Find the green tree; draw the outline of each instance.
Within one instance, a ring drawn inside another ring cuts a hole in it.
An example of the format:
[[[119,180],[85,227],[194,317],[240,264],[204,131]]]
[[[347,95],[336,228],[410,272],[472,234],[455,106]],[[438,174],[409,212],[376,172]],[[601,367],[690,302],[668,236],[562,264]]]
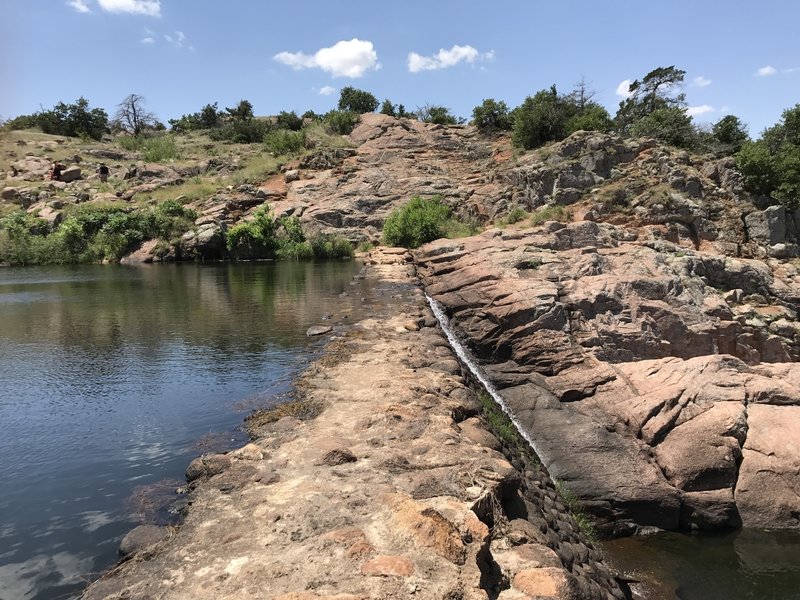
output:
[[[276,126],[280,129],[287,129],[293,131],[299,131],[303,126],[303,119],[297,115],[294,111],[289,112],[285,111],[281,111],[276,118]]]
[[[450,113],[449,109],[443,106],[427,104],[422,107],[419,107],[416,113],[419,120],[423,122],[444,125],[453,125],[458,123],[459,121],[455,116]]]
[[[487,131],[510,130],[512,127],[512,121],[508,107],[504,101],[497,101],[493,99],[484,99],[481,105],[474,107],[472,114],[472,122],[480,131]]]
[[[247,100],[243,99],[233,108],[226,107],[225,111],[227,112],[229,118],[235,121],[249,121],[254,118],[253,105]]]
[[[651,137],[673,146],[684,148],[692,146],[696,138],[696,133],[691,118],[687,113],[685,108],[674,106],[658,109],[635,121],[630,128],[630,134],[639,137]]]
[[[380,113],[385,115],[392,116],[398,116],[394,105],[389,99],[385,99],[381,106]]]
[[[800,103],[793,107],[785,110],[779,123],[765,130],[757,141],[744,143],[736,158],[738,167],[744,176],[746,186],[753,192],[777,199],[786,206],[792,208],[800,208]]]
[[[685,107],[685,94],[675,92],[681,89],[684,80],[685,72],[670,65],[669,67],[659,67],[651,71],[640,80],[633,81],[629,86],[629,97],[620,103],[615,120],[617,128],[623,134],[629,134],[635,122],[646,117],[657,110],[677,107],[681,108]]]
[[[554,85],[548,90],[541,90],[532,97],[527,97],[521,105],[515,109],[512,139],[514,144],[526,149],[531,149],[552,141],[557,141],[565,138],[567,134],[567,121],[575,112],[574,106],[566,99],[558,94],[556,86]]]
[[[738,152],[749,138],[746,125],[741,122],[739,118],[733,115],[727,115],[718,121],[712,126],[712,134],[716,141],[724,146],[731,152]]]
[[[339,111],[354,112],[359,114],[375,112],[379,106],[379,102],[375,96],[369,92],[357,89],[348,85],[341,90],[338,106]]]
[[[607,110],[603,106],[591,101],[584,105],[580,110],[566,121],[565,127],[568,135],[580,130],[589,131],[598,131],[607,132],[613,130],[613,122]]]

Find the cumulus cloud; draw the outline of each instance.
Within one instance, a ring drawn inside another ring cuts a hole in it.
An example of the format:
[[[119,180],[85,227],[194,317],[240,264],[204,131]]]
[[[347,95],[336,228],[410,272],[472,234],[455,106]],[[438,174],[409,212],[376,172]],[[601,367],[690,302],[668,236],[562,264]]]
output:
[[[758,69],[755,74],[758,76],[771,76],[777,74],[777,69],[776,69],[770,65],[768,65]]]
[[[335,87],[329,86],[323,86],[318,92],[320,95],[327,96],[334,94],[337,90]]]
[[[97,0],[101,8],[107,12],[135,14],[158,17],[161,16],[161,5],[160,0]]]
[[[143,38],[140,40],[140,43],[149,45],[150,44],[155,44],[155,40],[152,36],[148,36]]]
[[[89,7],[84,0],[71,0],[66,4],[71,7],[75,10],[80,13],[87,13],[91,12]]]
[[[700,76],[694,77],[692,81],[692,85],[696,87],[704,87],[708,86],[713,82],[701,75]]]
[[[628,98],[632,95],[629,91],[630,84],[633,82],[629,79],[625,79],[619,83],[616,89],[616,95],[624,98]]]
[[[312,55],[301,52],[290,52],[284,51],[275,55],[273,59],[296,70],[311,68],[319,68],[335,77],[360,78],[368,71],[379,69],[378,57],[371,42],[355,38],[348,41],[340,41],[330,47],[322,48]]]
[[[692,117],[698,116],[706,113],[715,112],[716,109],[713,106],[706,104],[702,105],[696,106],[691,106],[687,108],[687,114]]]
[[[408,53],[408,70],[412,73],[417,73],[421,71],[445,69],[456,65],[461,62],[465,62],[471,64],[479,60],[493,60],[495,51],[491,50],[483,54],[473,47],[468,45],[463,46],[459,45],[455,45],[449,49],[440,49],[436,54],[429,56],[424,56],[414,52]]]

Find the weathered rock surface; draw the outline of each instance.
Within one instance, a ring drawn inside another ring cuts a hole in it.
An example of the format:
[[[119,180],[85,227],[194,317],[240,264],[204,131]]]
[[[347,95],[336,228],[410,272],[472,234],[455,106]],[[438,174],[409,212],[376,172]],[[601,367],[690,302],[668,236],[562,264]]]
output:
[[[563,481],[604,523],[608,532],[625,533],[646,525],[664,528],[740,526],[800,527],[800,431],[791,424],[800,421],[800,333],[796,318],[800,300],[800,273],[791,263],[738,258],[685,248],[621,226],[583,221],[569,224],[551,222],[530,231],[491,230],[469,240],[433,242],[415,255],[429,294],[442,305],[475,354],[480,357],[553,476]]]
[[[256,439],[240,450],[224,455],[207,455],[194,460],[187,471],[193,490],[188,518],[175,534],[148,550],[146,560],[127,561],[93,584],[84,592],[85,599],[204,598],[256,598],[461,599],[522,598],[607,599],[624,597],[595,550],[581,534],[554,489],[527,480],[497,451],[494,437],[484,445],[464,435],[458,420],[479,413],[479,403],[460,375],[438,367],[446,360],[455,361],[440,330],[419,323],[435,323],[420,291],[412,285],[413,268],[402,252],[375,253],[370,257],[367,277],[382,278],[395,299],[330,347],[327,355],[303,376],[298,386],[304,402],[324,407],[317,419],[302,421],[296,418],[250,420]],[[480,421],[469,418],[469,428],[480,429]]]

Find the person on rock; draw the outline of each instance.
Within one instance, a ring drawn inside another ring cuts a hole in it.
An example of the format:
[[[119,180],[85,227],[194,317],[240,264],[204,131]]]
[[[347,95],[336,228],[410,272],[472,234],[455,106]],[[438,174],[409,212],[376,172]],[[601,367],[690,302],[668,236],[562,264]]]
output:
[[[61,174],[65,167],[64,165],[57,161],[54,161],[50,176],[51,180],[61,181]]]
[[[110,171],[108,167],[105,163],[101,163],[97,170],[101,182],[106,183],[108,179]]]

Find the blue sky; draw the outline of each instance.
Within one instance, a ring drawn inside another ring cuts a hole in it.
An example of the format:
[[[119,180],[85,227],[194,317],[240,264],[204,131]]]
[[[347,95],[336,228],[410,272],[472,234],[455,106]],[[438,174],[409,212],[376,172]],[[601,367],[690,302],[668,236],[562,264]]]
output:
[[[714,122],[728,111],[741,117],[754,135],[778,120],[782,110],[800,102],[800,2],[789,0],[707,0],[650,2],[629,0],[471,1],[427,1],[295,0],[291,2],[220,0],[0,0],[0,67],[3,84],[0,90],[0,115],[7,118],[83,96],[111,113],[124,96],[134,92],[145,96],[148,106],[162,121],[198,110],[209,101],[232,107],[240,98],[252,101],[256,114],[274,114],[281,110],[322,111],[335,107],[341,87],[352,85],[413,109],[426,103],[446,105],[457,115],[468,117],[483,98],[492,97],[516,106],[527,96],[554,83],[564,92],[583,76],[598,93],[596,99],[614,113],[621,98],[617,93],[621,82],[641,77],[654,67],[674,65],[686,71],[685,95],[698,121]]]

